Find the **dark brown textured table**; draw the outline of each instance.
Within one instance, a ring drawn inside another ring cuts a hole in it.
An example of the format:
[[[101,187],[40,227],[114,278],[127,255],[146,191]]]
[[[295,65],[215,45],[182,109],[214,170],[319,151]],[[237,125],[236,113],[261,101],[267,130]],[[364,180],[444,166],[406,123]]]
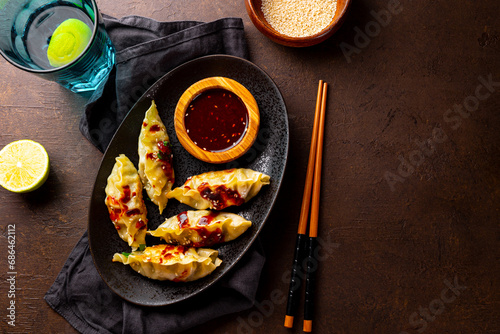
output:
[[[258,32],[247,17],[243,1],[154,0],[150,1],[123,0],[118,7],[112,0],[99,0],[102,12],[118,17],[134,14],[162,20],[211,20],[230,16],[243,17],[252,61],[274,78],[286,101],[290,126],[290,156],[284,184],[271,217],[261,233],[267,256],[255,308],[208,322],[187,333],[301,333],[301,315],[292,331],[283,327],[285,300],[307,161],[317,85],[320,78],[330,83],[326,124],[319,236],[324,246],[320,264],[314,333],[500,333],[499,243],[500,173],[500,2],[495,0],[473,1],[429,1],[354,0],[345,25],[330,39],[318,46],[298,50],[274,44]],[[19,196],[0,189],[1,234],[0,243],[0,325],[3,333],[74,333],[72,327],[42,300],[78,239],[86,229],[89,198],[101,155],[77,130],[85,99],[53,84],[18,70],[0,58],[0,146],[24,137],[43,143],[51,158],[51,174],[45,186],[33,193]],[[7,232],[13,223],[16,231],[16,327],[7,325]]]

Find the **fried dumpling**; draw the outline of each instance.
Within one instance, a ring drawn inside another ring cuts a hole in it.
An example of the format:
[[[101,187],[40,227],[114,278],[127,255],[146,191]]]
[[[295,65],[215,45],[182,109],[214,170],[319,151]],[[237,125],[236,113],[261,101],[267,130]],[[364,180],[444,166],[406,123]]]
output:
[[[134,249],[145,243],[145,238],[147,226],[147,210],[144,203],[142,195],[142,185],[137,170],[131,161],[125,155],[121,154],[117,158],[111,173],[108,178],[105,190],[106,196],[105,203],[108,208],[110,217],[120,237],[130,245]]]
[[[150,199],[158,206],[161,214],[166,205],[168,200],[166,194],[172,189],[175,179],[172,161],[173,157],[170,141],[166,128],[160,118],[154,101],[153,100],[151,106],[146,112],[142,125],[138,144],[139,166],[139,174],[144,187]]]
[[[131,253],[116,253],[113,257],[113,262],[120,262],[130,267],[142,275],[157,280],[168,280],[178,282],[184,282],[193,281],[208,275],[216,269],[222,262],[218,257],[218,251],[204,248],[190,248],[182,246],[167,245],[164,244],[147,247],[142,251],[135,251]]]
[[[220,243],[234,240],[246,231],[250,227],[252,223],[239,215],[232,213],[204,210],[191,211],[183,212],[168,219],[155,230],[146,232],[153,236],[162,238],[168,243],[196,247],[208,247]]]
[[[241,168],[239,169],[233,169],[208,172],[188,178],[184,185],[176,188],[167,194],[168,199],[173,198],[194,208],[199,209],[211,209],[220,210],[233,205],[241,205],[255,196],[260,190],[262,186],[270,183],[270,176],[248,169]]]

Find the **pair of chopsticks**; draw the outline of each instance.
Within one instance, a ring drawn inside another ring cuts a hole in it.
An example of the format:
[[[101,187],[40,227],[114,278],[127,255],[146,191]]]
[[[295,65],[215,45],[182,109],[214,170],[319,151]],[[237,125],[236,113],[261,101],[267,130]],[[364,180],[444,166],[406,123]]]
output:
[[[317,259],[315,259],[315,251],[317,247],[317,240],[320,194],[322,157],[324,129],[324,123],[326,106],[327,90],[328,85],[321,80],[319,82],[314,121],[307,171],[300,216],[290,283],[285,321],[284,326],[288,328],[292,328],[295,314],[296,315],[300,299],[300,292],[302,284],[302,266],[307,254],[307,265],[305,281],[305,302],[303,332],[312,332],[313,309],[315,282],[315,273],[318,266]],[[306,233],[308,224],[309,210],[310,209],[309,237],[307,240]]]

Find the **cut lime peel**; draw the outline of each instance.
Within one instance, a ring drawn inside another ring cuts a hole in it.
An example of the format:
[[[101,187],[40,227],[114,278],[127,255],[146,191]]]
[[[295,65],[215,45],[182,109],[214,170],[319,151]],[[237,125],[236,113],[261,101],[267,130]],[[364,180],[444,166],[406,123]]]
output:
[[[54,67],[60,67],[70,63],[81,55],[86,48],[92,36],[92,31],[88,25],[82,21],[72,18],[73,19],[68,19],[61,23],[55,30],[50,40],[47,52],[47,57],[50,64]]]
[[[10,191],[17,193],[24,193],[33,191],[41,187],[48,178],[50,167],[50,159],[44,147],[39,143],[29,140],[21,140],[10,143],[0,151],[0,170],[1,174],[0,181],[0,186]],[[40,163],[37,169],[34,163]],[[18,167],[19,162],[21,162],[21,167]]]

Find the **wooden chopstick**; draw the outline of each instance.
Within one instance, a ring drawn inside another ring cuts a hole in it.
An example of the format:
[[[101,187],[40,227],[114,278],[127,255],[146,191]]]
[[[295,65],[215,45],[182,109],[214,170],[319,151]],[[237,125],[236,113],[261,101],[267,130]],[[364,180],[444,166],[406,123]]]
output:
[[[319,215],[320,194],[321,182],[322,158],[324,131],[324,123],[326,108],[327,89],[328,87],[327,83],[323,83],[323,88],[320,119],[316,153],[315,158],[315,166],[313,186],[310,223],[309,228],[308,258],[307,262],[305,302],[303,332],[312,332],[312,323],[314,312],[314,294],[316,282],[315,274],[318,268],[318,261],[316,258],[316,250],[318,246],[317,239]]]
[[[320,122],[320,117],[323,100],[323,93],[324,89],[322,80],[319,81],[313,129],[305,185],[303,195],[302,203],[295,249],[294,258],[292,265],[292,270],[288,298],[285,320],[284,326],[288,328],[292,328],[295,314],[296,315],[300,298],[299,293],[301,289],[302,281],[301,267],[305,257],[306,237],[313,181],[315,166],[318,135]],[[316,231],[317,234],[317,226]]]
[[[322,97],[320,119],[319,124],[319,128],[315,158],[314,182],[313,186],[311,214],[309,230],[309,237],[317,237],[318,221],[319,214],[320,192],[321,182],[322,160],[323,143],[324,133],[324,123],[326,108],[327,90],[328,86],[327,83],[323,83],[323,92]]]
[[[320,122],[320,117],[322,100],[323,90],[323,80],[319,80],[318,89],[313,128],[308,164],[305,187],[304,188],[301,211],[299,222],[298,233],[301,234],[306,234],[310,206],[312,187],[315,168],[315,163],[317,146],[318,134]]]

